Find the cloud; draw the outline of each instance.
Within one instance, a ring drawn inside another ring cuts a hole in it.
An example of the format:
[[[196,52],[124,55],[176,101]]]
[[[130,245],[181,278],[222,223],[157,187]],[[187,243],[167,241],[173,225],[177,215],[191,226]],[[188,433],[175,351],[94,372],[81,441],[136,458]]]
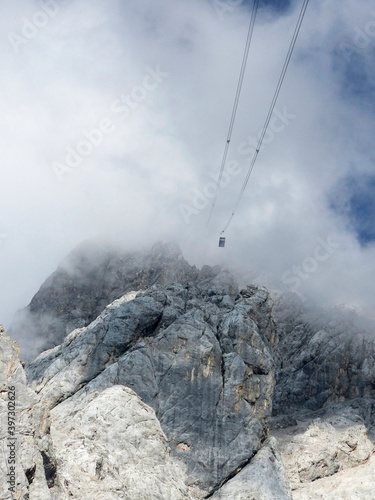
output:
[[[0,106],[2,114],[0,155],[2,159],[0,233],[8,236],[0,241],[0,318],[7,327],[15,310],[26,305],[41,284],[71,249],[83,240],[101,234],[120,238],[125,245],[137,246],[163,239],[176,239],[191,263],[219,263],[272,273],[279,282],[286,273],[313,256],[319,240],[331,236],[342,243],[301,282],[298,290],[326,303],[348,303],[370,310],[374,305],[374,245],[370,242],[364,249],[358,240],[358,221],[351,224],[346,211],[332,208],[331,197],[351,173],[361,176],[373,170],[373,98],[375,34],[373,8],[370,1],[314,2],[310,3],[276,109],[294,116],[287,124],[275,121],[275,128],[261,152],[240,206],[227,232],[226,249],[218,249],[218,236],[233,208],[247,170],[250,154],[243,154],[263,125],[301,5],[293,1],[288,9],[260,9],[252,45],[228,160],[237,163],[237,172],[220,192],[210,226],[206,228],[209,206],[197,209],[193,202],[218,173],[237,82],[250,15],[249,3],[227,2],[230,8],[220,17],[212,0],[142,1],[137,2],[72,0],[29,1],[18,0],[4,6],[1,18],[1,79]],[[180,205],[193,207],[195,211],[187,224]],[[67,167],[63,175],[56,174],[56,163]]]

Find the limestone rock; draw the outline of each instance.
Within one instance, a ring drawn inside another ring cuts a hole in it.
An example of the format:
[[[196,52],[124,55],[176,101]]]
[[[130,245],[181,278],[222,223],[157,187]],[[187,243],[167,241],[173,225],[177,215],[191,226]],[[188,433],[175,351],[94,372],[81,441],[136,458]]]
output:
[[[289,473],[289,477],[293,485],[300,483],[311,482],[323,477],[330,476],[341,470],[358,465],[367,461],[374,451],[374,446],[368,438],[367,430],[363,424],[340,427],[326,422],[313,421],[305,432],[293,437],[287,448],[283,450],[283,459]]]
[[[282,296],[274,308],[273,312],[278,328],[279,342],[277,348],[277,384],[274,397],[274,415],[289,413],[292,408],[316,410],[331,402],[337,402],[347,399],[375,397],[375,322],[358,317],[354,311],[338,308],[326,309],[303,305],[296,296]]]
[[[37,400],[35,393],[27,385],[25,372],[19,360],[19,349],[18,344],[5,334],[4,328],[0,324],[0,420],[2,424],[0,430],[0,437],[2,444],[0,448],[0,499],[5,500],[16,498],[28,498],[24,495],[33,494],[35,499],[46,500],[51,499],[47,485],[42,457],[34,439],[35,432],[38,427],[38,423],[33,414],[32,409]],[[11,467],[15,467],[15,482],[13,492],[8,489],[14,486],[10,481],[12,472]]]
[[[362,464],[355,468],[339,472],[333,476],[322,478],[308,484],[302,488],[293,492],[293,500],[374,500],[375,456],[374,454],[367,463]]]
[[[318,499],[333,500],[337,498],[342,499],[368,499],[373,498],[374,484],[374,477],[367,479],[366,474],[374,471],[374,456],[375,448],[374,444],[369,438],[365,423],[359,411],[349,403],[332,404],[321,410],[314,412],[296,413],[296,425],[289,428],[276,428],[271,432],[277,439],[282,458],[293,490],[293,499],[313,500]]]
[[[155,498],[197,499],[280,500],[291,499],[290,479],[295,499],[373,499],[374,480],[365,474],[374,474],[375,400],[375,326],[346,308],[319,308],[301,300],[295,294],[273,293],[273,300],[263,287],[244,286],[241,290],[232,275],[219,267],[204,266],[200,271],[185,261],[176,245],[159,243],[146,252],[123,251],[90,243],[75,250],[46,282],[12,326],[14,335],[30,333],[27,362],[45,347],[51,347],[26,366],[29,386],[19,359],[18,345],[0,331],[1,418],[5,418],[8,385],[15,385],[20,396],[18,407],[18,496],[32,500],[57,499],[128,498],[132,500]],[[5,491],[6,457],[1,451],[1,491]],[[277,441],[268,437],[269,424]],[[9,500],[5,493],[0,500]]]
[[[259,452],[255,456],[237,475],[222,486],[212,497],[213,500],[292,500],[290,485],[277,447],[275,438],[269,438]]]
[[[58,408],[64,400],[69,401],[76,393],[78,398],[85,398],[117,385],[129,386],[145,403],[153,408],[175,457],[186,465],[189,486],[204,496],[215,490],[258,452],[267,434],[267,421],[271,412],[271,401],[275,383],[275,373],[272,351],[275,330],[270,313],[271,304],[265,291],[252,287],[237,294],[232,280],[219,269],[205,269],[195,283],[187,286],[178,283],[154,288],[139,294],[132,300],[120,300],[107,307],[99,317],[87,327],[76,330],[67,337],[62,345],[40,356],[29,366],[28,372],[33,388],[38,392],[42,408]]]
[[[122,386],[114,386],[99,393],[87,394],[83,397],[72,397],[54,408],[51,413],[51,437],[56,456],[57,478],[63,486],[63,494],[60,498],[70,498],[82,500],[106,500],[111,499],[148,500],[187,500],[191,498],[185,480],[185,472],[182,466],[172,459],[168,444],[153,410],[144,404],[132,390]]]

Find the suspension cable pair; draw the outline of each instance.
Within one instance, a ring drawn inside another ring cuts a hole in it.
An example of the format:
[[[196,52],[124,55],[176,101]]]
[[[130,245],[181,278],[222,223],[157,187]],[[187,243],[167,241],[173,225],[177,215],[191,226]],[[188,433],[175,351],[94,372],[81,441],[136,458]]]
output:
[[[305,15],[309,0],[304,0],[283,66],[268,112],[267,116],[254,153],[246,176],[232,211],[222,231],[219,240],[219,247],[225,247],[225,238],[222,236],[228,228],[237,210],[245,191],[258,156],[270,121],[285,77],[303,20]],[[212,216],[216,203],[222,177],[227,157],[240,97],[252,37],[258,8],[259,0],[255,0],[254,2],[241,68],[232,112],[225,146],[216,187],[215,196],[212,203],[206,226],[208,226]]]

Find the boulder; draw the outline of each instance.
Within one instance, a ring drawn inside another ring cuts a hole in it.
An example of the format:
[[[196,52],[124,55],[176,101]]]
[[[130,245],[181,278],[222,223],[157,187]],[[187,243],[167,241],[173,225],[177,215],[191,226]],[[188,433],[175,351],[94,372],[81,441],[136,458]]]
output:
[[[275,438],[271,437],[265,443],[261,449],[250,462],[238,473],[221,487],[211,498],[214,500],[292,500],[290,485],[279,453],[277,449],[277,444]]]
[[[183,466],[173,459],[166,439],[153,410],[142,402],[133,391],[123,386],[113,386],[103,391],[70,398],[54,408],[51,413],[50,433],[56,459],[56,478],[62,485],[63,495],[59,498],[72,498],[86,500],[130,499],[135,500],[187,500],[191,498],[186,482],[186,476]]]

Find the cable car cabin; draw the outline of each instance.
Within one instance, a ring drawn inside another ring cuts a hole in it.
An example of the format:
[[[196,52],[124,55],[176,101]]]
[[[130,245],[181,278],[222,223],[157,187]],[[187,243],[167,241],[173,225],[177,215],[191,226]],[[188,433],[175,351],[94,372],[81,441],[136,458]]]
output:
[[[219,240],[219,247],[225,247],[225,237],[220,237]]]

